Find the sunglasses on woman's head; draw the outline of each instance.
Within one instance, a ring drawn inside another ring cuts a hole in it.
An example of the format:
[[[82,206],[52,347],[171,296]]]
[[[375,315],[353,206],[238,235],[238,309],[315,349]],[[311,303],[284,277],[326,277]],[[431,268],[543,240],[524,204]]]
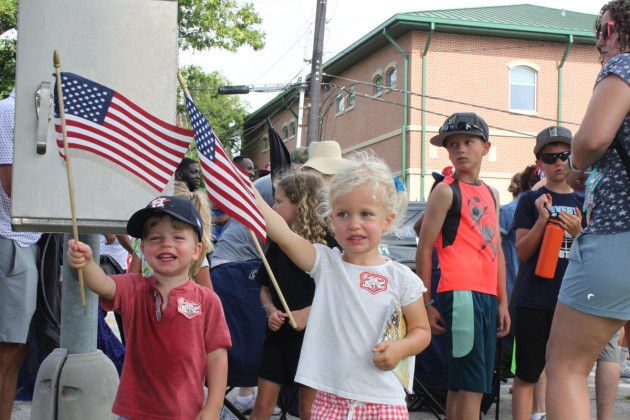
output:
[[[602,25],[601,25],[598,31],[598,38],[601,38],[605,42],[607,42],[610,37],[614,31],[614,30],[616,26],[614,21],[609,21]]]
[[[570,155],[570,151],[563,151],[565,152],[553,153],[548,153],[542,154],[540,155],[540,159],[543,163],[548,164],[555,164],[558,158],[563,162],[567,160],[568,159]]]

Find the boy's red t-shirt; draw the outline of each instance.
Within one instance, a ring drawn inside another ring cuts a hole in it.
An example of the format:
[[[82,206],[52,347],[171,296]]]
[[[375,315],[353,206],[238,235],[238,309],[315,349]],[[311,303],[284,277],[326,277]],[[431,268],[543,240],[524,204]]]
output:
[[[212,291],[191,281],[172,290],[169,295],[166,309],[162,311],[159,323],[156,314],[156,296],[162,298],[157,289],[155,276],[147,277],[135,273],[112,276],[118,287],[113,301],[100,299],[104,309],[119,312],[122,316],[126,340],[126,353],[120,383],[112,411],[120,416],[132,419],[194,419],[205,403],[204,388],[206,377],[206,354],[218,349],[231,347],[231,340],[219,297]]]
[[[498,233],[498,222],[494,198],[488,186],[481,181],[478,185],[468,184],[460,181],[453,177],[447,176],[443,182],[449,184],[453,192],[453,204],[448,212],[441,231],[436,242],[441,272],[441,276],[437,291],[442,292],[460,290],[469,290],[497,296],[498,274],[496,238]]]

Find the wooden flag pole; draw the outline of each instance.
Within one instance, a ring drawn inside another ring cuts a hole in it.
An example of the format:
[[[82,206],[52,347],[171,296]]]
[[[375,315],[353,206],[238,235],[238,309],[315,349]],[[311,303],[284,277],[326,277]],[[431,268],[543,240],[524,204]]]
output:
[[[262,249],[254,233],[250,228],[248,230],[260,256],[274,287],[278,295],[280,300],[289,320],[289,324],[295,329],[297,330],[297,325],[294,319],[283,295],[280,289],[276,279],[270,267]]]
[[[275,289],[281,301],[283,308],[285,311],[289,320],[289,324],[295,329],[297,329],[297,325],[294,319],[272,271],[270,267],[254,233],[250,228],[248,230],[264,265]],[[187,98],[191,99],[190,95],[187,88],[185,81],[178,71],[178,80],[181,88],[184,94]]]
[[[58,51],[54,50],[54,63],[57,85],[57,95],[59,102],[59,110],[62,130],[67,179],[68,185],[73,231],[74,240],[79,242],[78,228],[76,216],[72,178],[71,163],[68,148],[67,132],[62,91],[62,82],[60,72],[60,60]],[[78,269],[79,287],[82,306],[86,306],[83,272],[82,269]]]
[[[178,81],[182,90],[187,99],[192,99],[188,91],[187,86],[180,72],[178,71],[177,75],[178,77]]]

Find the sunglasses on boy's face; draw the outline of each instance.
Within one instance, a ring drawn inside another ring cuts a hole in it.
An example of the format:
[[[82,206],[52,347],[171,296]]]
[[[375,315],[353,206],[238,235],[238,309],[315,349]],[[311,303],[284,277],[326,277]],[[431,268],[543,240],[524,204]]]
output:
[[[565,152],[541,154],[540,159],[543,163],[548,164],[555,164],[557,160],[558,159],[559,159],[563,162],[567,160],[568,159],[570,155],[570,151],[565,151]]]
[[[610,37],[614,31],[614,30],[616,26],[614,21],[609,21],[599,27],[598,34],[598,39],[601,38],[603,42],[607,42]]]

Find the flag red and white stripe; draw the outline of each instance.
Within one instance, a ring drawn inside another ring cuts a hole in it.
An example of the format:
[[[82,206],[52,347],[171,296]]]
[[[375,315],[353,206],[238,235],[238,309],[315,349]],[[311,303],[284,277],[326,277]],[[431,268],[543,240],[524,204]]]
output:
[[[265,221],[255,199],[250,180],[244,172],[236,167],[226,152],[207,119],[201,113],[192,101],[188,97],[186,101],[192,127],[195,133],[194,135],[208,195],[213,203],[252,231],[265,243],[266,237]]]
[[[68,148],[83,150],[97,155],[115,163],[127,171],[132,173],[156,190],[162,192],[174,173],[189,147],[193,137],[193,131],[167,123],[150,114],[120,94],[109,88],[77,75],[63,72],[61,75]],[[55,120],[56,138],[60,155],[64,157],[63,137],[59,112],[59,101],[55,100]]]

